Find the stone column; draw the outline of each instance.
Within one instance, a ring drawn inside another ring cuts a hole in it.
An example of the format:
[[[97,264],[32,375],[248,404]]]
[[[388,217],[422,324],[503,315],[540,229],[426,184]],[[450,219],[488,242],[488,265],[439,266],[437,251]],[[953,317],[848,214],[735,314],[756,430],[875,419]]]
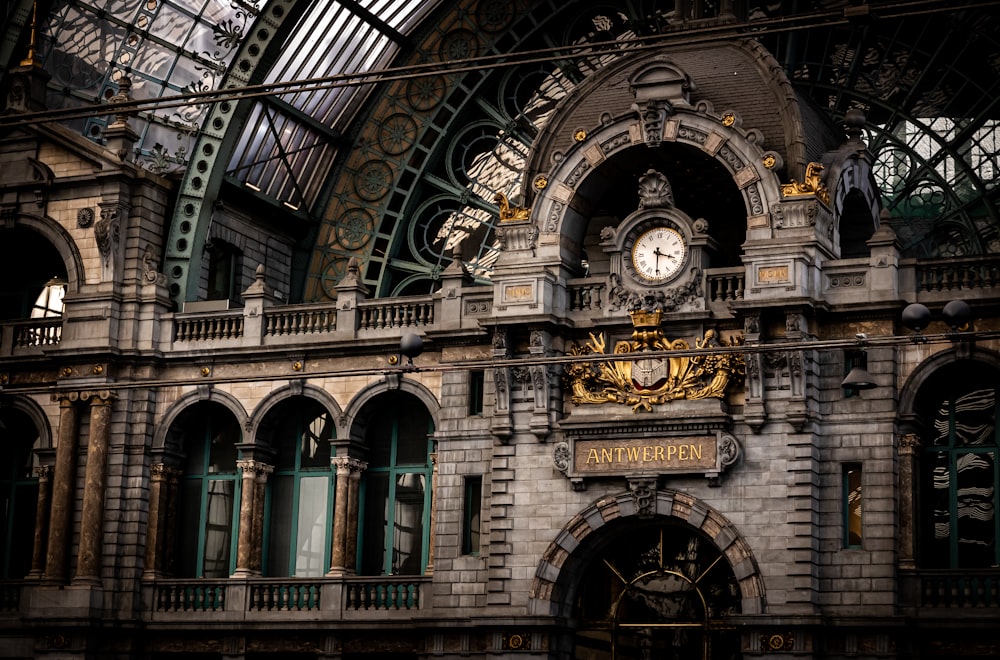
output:
[[[52,476],[53,470],[52,466],[42,465],[35,468],[35,474],[38,480],[38,497],[36,507],[36,513],[33,551],[30,571],[27,577],[31,579],[38,579],[42,577],[45,567],[45,557],[51,499]]]
[[[262,571],[263,535],[264,509],[268,476],[273,470],[273,466],[266,465],[258,463],[258,469],[255,476],[254,485],[253,535],[251,549],[251,569],[255,575],[260,575]]]
[[[170,491],[170,480],[178,478],[180,471],[161,463],[151,466],[150,492],[149,497],[150,501],[147,528],[145,555],[145,568],[142,579],[152,579],[163,576],[163,567],[167,535],[167,513],[169,509],[168,498]]]
[[[914,569],[915,565],[914,548],[915,550],[914,527],[914,521],[916,513],[914,506],[917,453],[921,445],[919,437],[915,434],[910,433],[899,436],[898,450],[899,458],[898,497],[899,497],[898,508],[899,568],[904,569]]]
[[[158,544],[162,550],[162,554],[158,560],[159,566],[167,577],[174,575],[176,562],[176,542],[178,509],[180,497],[180,482],[183,472],[179,467],[168,472],[165,484],[166,494],[163,500],[165,507],[165,512],[161,514],[163,525],[159,531],[159,537],[163,540]]]
[[[258,492],[256,485],[259,475],[268,473],[274,468],[254,460],[241,460],[236,462],[238,468],[242,473],[242,481],[236,568],[233,577],[248,577],[255,574],[254,563],[257,554],[254,548],[255,539],[262,538],[257,529],[262,524],[262,516],[258,517],[257,512],[262,511],[262,507],[257,506]]]
[[[68,556],[73,510],[76,463],[76,452],[79,421],[79,413],[75,403],[79,397],[77,392],[52,395],[60,401],[60,417],[55,467],[53,478],[52,498],[45,566],[45,580],[57,583],[65,583],[68,576]]]
[[[437,456],[436,452],[430,454],[430,459],[432,464],[431,485],[431,495],[429,523],[430,527],[429,532],[428,562],[425,571],[426,576],[434,574],[434,562],[436,539],[436,521],[438,469]]]
[[[369,465],[365,462],[356,459],[349,476],[349,486],[347,515],[345,565],[347,574],[355,574],[357,563],[357,549],[359,518],[359,485],[361,474]]]
[[[106,485],[107,462],[111,425],[112,399],[109,391],[89,393],[90,405],[90,423],[84,493],[81,518],[79,544],[76,573],[73,579],[74,584],[100,584],[101,547],[104,530],[104,508]]]
[[[331,564],[328,575],[345,575],[346,537],[349,477],[351,463],[356,460],[345,456],[335,457],[330,461],[336,470],[335,501],[331,555]]]

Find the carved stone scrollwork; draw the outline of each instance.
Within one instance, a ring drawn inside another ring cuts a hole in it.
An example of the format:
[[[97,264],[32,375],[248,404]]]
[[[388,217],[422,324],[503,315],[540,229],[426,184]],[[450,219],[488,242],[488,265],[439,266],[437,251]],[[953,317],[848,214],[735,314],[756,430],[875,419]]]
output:
[[[628,481],[630,491],[635,503],[637,515],[640,517],[652,517],[656,512],[656,478],[643,477],[641,478],[629,478]]]
[[[618,311],[622,309],[632,310],[641,308],[650,309],[656,309],[669,312],[678,310],[688,303],[700,301],[704,298],[701,283],[702,279],[700,269],[691,269],[691,276],[686,284],[668,289],[653,289],[642,291],[636,290],[627,286],[620,275],[616,273],[611,273],[608,278],[608,300],[610,311]]]
[[[571,463],[571,455],[568,443],[566,442],[558,442],[553,449],[553,461],[555,468],[564,474],[566,474],[570,467]]]
[[[667,119],[674,110],[669,102],[660,100],[651,100],[639,110],[643,139],[646,145],[652,147],[658,147],[664,139],[664,135]]]
[[[735,464],[738,460],[741,454],[741,448],[736,438],[729,434],[722,434],[720,438],[719,448],[720,464],[723,469],[728,468]]]

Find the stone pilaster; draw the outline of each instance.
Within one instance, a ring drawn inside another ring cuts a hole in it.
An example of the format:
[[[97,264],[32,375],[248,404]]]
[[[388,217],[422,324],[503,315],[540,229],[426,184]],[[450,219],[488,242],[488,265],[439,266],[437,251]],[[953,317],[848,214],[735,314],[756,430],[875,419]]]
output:
[[[904,569],[915,569],[915,558],[914,519],[916,514],[914,501],[917,458],[917,454],[921,445],[920,438],[915,434],[909,433],[898,436],[898,453],[899,457],[898,468],[898,536],[899,568]]]
[[[66,582],[68,575],[68,556],[73,514],[77,438],[79,427],[79,413],[76,404],[80,394],[73,392],[54,395],[60,404],[60,416],[55,468],[53,478],[52,498],[44,576],[47,581],[61,584]]]
[[[333,457],[331,462],[336,470],[336,486],[333,537],[332,541],[330,575],[343,575],[347,573],[349,567],[353,569],[353,565],[348,563],[348,528],[351,523],[349,510],[351,498],[351,475],[365,468],[366,464],[353,457],[345,456]],[[355,515],[354,522],[356,528],[357,520]]]
[[[101,548],[104,529],[104,509],[107,468],[107,457],[110,440],[110,433],[112,406],[112,398],[109,391],[83,393],[81,398],[90,400],[90,421],[84,495],[83,499],[76,573],[72,583],[100,584]]]
[[[358,461],[357,468],[352,470],[349,476],[349,495],[347,513],[346,546],[345,558],[346,572],[353,575],[356,571],[359,522],[359,486],[362,471],[368,468],[368,463]]]
[[[38,480],[38,496],[36,506],[36,513],[33,551],[30,571],[27,577],[31,579],[38,579],[42,577],[45,567],[45,555],[48,532],[49,516],[51,504],[53,467],[48,465],[42,465],[35,468],[35,474]]]
[[[429,523],[430,524],[429,535],[428,562],[425,570],[425,574],[432,575],[434,571],[434,563],[436,539],[436,521],[437,499],[438,467],[437,454],[431,452],[430,459],[432,464],[431,487],[431,497]]]

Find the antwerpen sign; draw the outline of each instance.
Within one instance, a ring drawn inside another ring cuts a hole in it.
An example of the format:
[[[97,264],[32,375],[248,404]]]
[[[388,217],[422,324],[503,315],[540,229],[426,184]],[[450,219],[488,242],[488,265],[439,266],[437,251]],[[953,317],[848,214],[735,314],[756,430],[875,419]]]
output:
[[[729,433],[720,430],[702,435],[679,435],[644,433],[642,437],[617,437],[613,432],[604,437],[570,437],[554,446],[553,457],[555,467],[576,483],[587,477],[683,474],[700,474],[713,479],[736,463],[741,451],[738,441]]]
[[[580,474],[624,471],[630,473],[647,471],[664,472],[682,471],[686,472],[716,469],[718,449],[716,436],[689,437],[653,439],[591,440],[577,440],[575,450],[575,471]]]

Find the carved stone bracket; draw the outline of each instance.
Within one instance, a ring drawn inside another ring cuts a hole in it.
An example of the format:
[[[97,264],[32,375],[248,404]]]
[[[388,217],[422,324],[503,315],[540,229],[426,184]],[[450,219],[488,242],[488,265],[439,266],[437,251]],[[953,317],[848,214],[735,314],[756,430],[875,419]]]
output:
[[[648,477],[629,477],[628,480],[629,489],[635,503],[637,516],[647,518],[652,517],[656,512],[656,478]]]

